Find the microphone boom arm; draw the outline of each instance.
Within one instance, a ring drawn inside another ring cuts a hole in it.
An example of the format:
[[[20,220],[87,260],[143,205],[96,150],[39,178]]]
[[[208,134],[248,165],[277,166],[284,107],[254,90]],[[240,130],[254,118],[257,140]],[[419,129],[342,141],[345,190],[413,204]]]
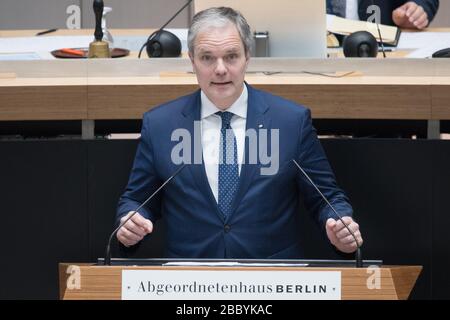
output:
[[[363,265],[361,250],[361,245],[358,241],[354,233],[349,227],[343,220],[341,216],[335,209],[328,200],[319,189],[317,186],[303,169],[297,162],[295,159],[291,159],[311,184],[321,196],[323,199],[332,210],[335,214],[352,236],[354,239],[357,245],[357,249],[355,253],[356,268],[360,268],[364,266]]]
[[[137,208],[136,208],[128,218],[121,223],[119,225],[111,234],[109,238],[106,250],[105,256],[104,265],[111,265],[111,247],[112,239],[121,228],[144,206],[162,189],[187,165],[183,164],[180,168],[177,169],[175,173],[171,176],[155,191]]]

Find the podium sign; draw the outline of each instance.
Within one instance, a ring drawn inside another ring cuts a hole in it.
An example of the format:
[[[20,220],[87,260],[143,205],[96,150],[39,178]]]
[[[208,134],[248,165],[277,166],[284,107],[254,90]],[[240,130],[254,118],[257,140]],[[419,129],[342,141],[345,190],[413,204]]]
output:
[[[122,300],[236,300],[341,300],[341,271],[299,271],[295,270],[287,271],[265,271],[261,270],[250,272],[242,270],[122,270]]]
[[[190,299],[231,299],[240,300],[253,299],[257,300],[296,299],[394,299],[407,299],[422,269],[422,266],[377,266],[364,268],[344,267],[247,267],[149,266],[125,265],[106,266],[90,264],[76,264],[60,263],[59,271],[60,299],[67,299]]]

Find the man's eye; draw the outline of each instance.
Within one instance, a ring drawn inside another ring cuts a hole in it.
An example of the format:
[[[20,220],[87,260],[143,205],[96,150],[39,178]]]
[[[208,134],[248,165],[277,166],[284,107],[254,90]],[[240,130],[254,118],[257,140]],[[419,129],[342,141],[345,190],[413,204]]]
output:
[[[237,58],[238,57],[237,54],[231,54],[229,55],[228,56],[228,60],[233,60]]]
[[[210,56],[204,55],[206,56],[201,56],[201,60],[204,61],[210,61],[211,60],[211,56]]]

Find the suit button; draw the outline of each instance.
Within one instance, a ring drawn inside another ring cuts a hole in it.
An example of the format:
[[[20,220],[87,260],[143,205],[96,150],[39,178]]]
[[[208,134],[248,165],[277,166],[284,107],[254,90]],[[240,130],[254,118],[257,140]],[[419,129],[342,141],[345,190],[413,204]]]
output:
[[[231,229],[231,226],[227,224],[227,225],[224,226],[224,229],[225,233],[229,233]]]

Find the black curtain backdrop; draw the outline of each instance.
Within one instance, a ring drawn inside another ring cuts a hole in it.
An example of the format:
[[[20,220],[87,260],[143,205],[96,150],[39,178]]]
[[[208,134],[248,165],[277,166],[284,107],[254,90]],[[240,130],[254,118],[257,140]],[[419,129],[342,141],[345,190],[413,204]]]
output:
[[[125,140],[119,141],[98,140],[94,141],[69,140],[65,141],[37,140],[33,141],[0,141],[0,189],[2,230],[0,237],[2,245],[0,299],[58,299],[58,262],[93,262],[103,255],[108,236],[113,228],[117,200],[125,188],[138,141]],[[386,139],[321,140],[340,185],[346,191],[355,210],[355,218],[360,224],[365,239],[363,254],[365,259],[381,259],[387,264],[423,265],[424,269],[412,294],[413,299],[449,299],[450,279],[445,274],[450,268],[450,234],[447,230],[450,223],[446,201],[450,191],[450,141]],[[324,241],[317,227],[303,210],[303,223],[298,227],[304,239],[306,258],[342,258]],[[134,257],[161,257],[163,252],[164,220],[156,225],[154,234],[147,238]],[[116,247],[113,254],[119,254]]]

